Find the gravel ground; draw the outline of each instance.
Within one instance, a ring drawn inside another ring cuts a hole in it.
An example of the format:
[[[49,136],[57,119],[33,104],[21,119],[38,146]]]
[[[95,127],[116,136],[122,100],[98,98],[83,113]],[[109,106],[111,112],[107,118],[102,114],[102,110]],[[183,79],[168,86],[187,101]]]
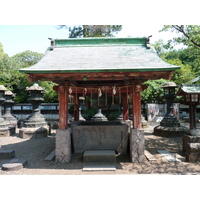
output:
[[[67,164],[61,164],[54,161],[45,161],[44,158],[52,152],[55,148],[55,129],[51,135],[46,138],[32,139],[26,139],[20,138],[17,130],[15,136],[5,137],[0,137],[0,144],[2,149],[10,149],[15,150],[15,158],[24,158],[28,160],[28,165],[24,168],[20,170],[7,172],[0,169],[0,175],[109,175],[146,174],[200,174],[200,163],[176,162],[169,162],[158,153],[157,153],[156,149],[164,149],[169,151],[172,153],[177,153],[180,155],[184,156],[181,151],[182,147],[182,138],[180,137],[167,138],[153,135],[152,133],[153,129],[157,124],[153,123],[148,126],[145,130],[145,149],[149,150],[156,158],[156,161],[149,161],[145,159],[144,163],[139,164],[131,163],[129,156],[121,156],[123,155],[117,157],[116,171],[83,171],[82,155],[78,154],[73,154],[72,157],[71,162]],[[0,160],[0,168],[5,161],[6,160]],[[188,126],[188,123],[183,125]]]

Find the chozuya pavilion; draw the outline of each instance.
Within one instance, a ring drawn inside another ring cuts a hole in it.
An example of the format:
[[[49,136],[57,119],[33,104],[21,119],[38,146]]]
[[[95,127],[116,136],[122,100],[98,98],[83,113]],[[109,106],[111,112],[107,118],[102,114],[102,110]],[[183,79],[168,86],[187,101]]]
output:
[[[145,89],[142,83],[147,80],[152,79],[159,79],[161,78],[170,79],[173,71],[181,67],[169,64],[160,59],[153,48],[149,43],[149,37],[143,37],[139,38],[88,38],[66,39],[51,39],[51,45],[41,60],[36,64],[28,68],[20,69],[20,72],[28,73],[29,81],[34,82],[40,80],[52,81],[58,84],[54,89],[59,93],[59,127],[56,133],[56,162],[69,162],[71,157],[71,153],[83,153],[88,150],[113,150],[118,154],[129,151],[127,147],[130,147],[130,155],[133,162],[142,162],[144,158],[144,139],[143,132],[141,128],[141,98],[140,93]],[[90,121],[80,122],[79,119],[79,96],[90,98],[90,105],[92,108],[93,100],[95,93],[99,101],[104,99],[104,108],[108,105],[107,99],[110,97],[113,103],[121,104],[123,111],[123,122],[113,122],[109,121],[103,122],[88,122]],[[74,118],[77,122],[69,128],[68,121],[68,103],[73,99],[74,107]],[[128,126],[126,122],[129,116],[129,107],[132,112],[132,127]],[[118,103],[114,98],[118,96]]]

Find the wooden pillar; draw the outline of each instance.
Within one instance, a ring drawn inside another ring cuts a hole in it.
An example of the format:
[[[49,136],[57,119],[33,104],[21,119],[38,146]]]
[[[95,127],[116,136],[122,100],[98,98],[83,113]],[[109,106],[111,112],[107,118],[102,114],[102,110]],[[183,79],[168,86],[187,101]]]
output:
[[[79,101],[79,96],[76,94],[74,97],[74,121],[78,121],[79,119],[79,103],[78,99]]]
[[[59,104],[59,129],[67,129],[68,127],[68,89],[67,87],[63,85],[59,85],[58,88]]]
[[[132,113],[133,117],[132,121],[133,119],[132,125],[133,123],[133,129],[138,129],[142,128],[141,123],[141,94],[140,96],[141,86],[139,85],[135,85],[137,86],[133,86],[132,95]]]
[[[128,98],[126,94],[124,94],[123,97],[122,101],[123,105],[123,120],[128,120],[129,119],[129,115],[128,102]]]

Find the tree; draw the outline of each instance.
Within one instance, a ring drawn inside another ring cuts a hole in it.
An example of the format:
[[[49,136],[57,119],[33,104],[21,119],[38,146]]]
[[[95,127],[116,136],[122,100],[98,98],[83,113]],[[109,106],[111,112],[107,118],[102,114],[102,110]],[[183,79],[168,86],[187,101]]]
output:
[[[2,45],[0,45],[0,84],[4,85],[7,89],[11,90],[12,92],[16,94],[15,101],[16,102],[18,103],[23,102],[27,102],[28,95],[29,94],[25,91],[26,87],[31,86],[32,83],[29,82],[26,74],[22,73],[20,73],[18,69],[28,67],[35,64],[40,60],[43,55],[43,54],[38,53],[29,51],[25,51],[17,54],[12,57],[10,57],[6,54],[5,54],[3,50]]]
[[[145,85],[147,85],[147,89],[146,89],[141,93],[142,101],[146,103],[164,103],[165,101],[165,99],[163,97],[163,89],[161,87],[163,83],[168,82],[168,80],[164,79],[160,79],[156,80],[149,80],[143,83]]]
[[[75,26],[71,27],[67,25],[59,25],[58,27],[59,29],[63,28],[67,28],[69,31],[69,38],[73,38],[88,37],[112,37],[122,29],[122,25],[83,25]]]
[[[165,25],[161,31],[170,31],[178,33],[177,37],[176,37],[171,40],[169,40],[170,43],[175,42],[173,43],[183,44],[187,46],[194,46],[198,48],[200,48],[200,26],[198,25]]]

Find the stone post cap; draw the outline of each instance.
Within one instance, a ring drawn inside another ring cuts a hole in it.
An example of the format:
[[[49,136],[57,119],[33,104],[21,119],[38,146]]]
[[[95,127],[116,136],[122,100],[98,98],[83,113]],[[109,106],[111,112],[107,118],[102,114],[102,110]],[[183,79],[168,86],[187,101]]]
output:
[[[0,91],[7,91],[8,90],[4,85],[0,85]]]
[[[44,90],[45,89],[41,87],[36,83],[35,83],[30,87],[26,87],[26,90],[29,91],[37,91],[35,90],[43,92]]]

